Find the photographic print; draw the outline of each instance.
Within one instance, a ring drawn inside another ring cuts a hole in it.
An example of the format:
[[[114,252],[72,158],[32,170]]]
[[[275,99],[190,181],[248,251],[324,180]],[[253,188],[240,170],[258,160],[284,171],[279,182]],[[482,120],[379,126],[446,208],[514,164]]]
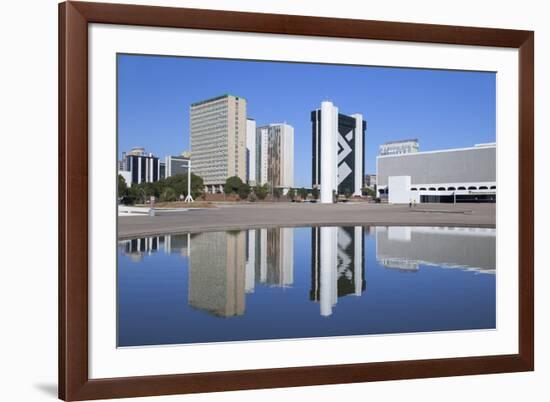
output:
[[[121,347],[453,331],[496,329],[496,76],[495,72],[446,70],[145,55],[117,54],[117,164],[117,229],[117,347]]]

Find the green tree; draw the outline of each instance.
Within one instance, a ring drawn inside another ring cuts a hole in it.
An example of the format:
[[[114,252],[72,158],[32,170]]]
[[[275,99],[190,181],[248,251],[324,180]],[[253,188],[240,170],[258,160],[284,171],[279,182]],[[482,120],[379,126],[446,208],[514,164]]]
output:
[[[319,197],[319,189],[315,187],[312,190],[312,194],[313,198],[317,200]]]
[[[282,189],[277,187],[274,187],[272,191],[273,191],[273,196],[278,199],[282,196]]]
[[[136,186],[132,186],[127,188],[125,196],[125,203],[128,204],[133,205],[141,196]]]
[[[164,188],[168,187],[172,188],[175,192],[176,198],[180,195],[185,195],[186,197],[188,191],[187,174],[181,174],[177,175],[171,176],[156,183],[159,188],[159,193],[163,192]],[[198,198],[202,194],[204,186],[204,180],[199,176],[191,172],[191,194],[193,198]]]
[[[123,176],[119,174],[118,177],[117,187],[117,191],[118,197],[121,197],[126,195],[128,188],[126,181]]]
[[[241,199],[243,200],[247,199],[247,198],[251,192],[251,187],[246,183],[242,183],[239,188],[238,190],[238,194]]]
[[[257,199],[263,200],[265,199],[268,193],[268,189],[267,184],[265,184],[261,186],[256,186],[254,190],[255,195],[259,198]]]
[[[237,176],[227,177],[226,182],[224,187],[224,191],[226,194],[237,193],[239,192],[239,189],[243,183],[240,177]]]
[[[368,187],[364,187],[362,190],[362,194],[373,197],[377,196],[376,195],[376,193],[374,189]]]
[[[167,202],[176,200],[176,194],[175,190],[171,187],[165,187],[163,191],[160,196],[161,201],[165,201]]]
[[[298,194],[303,200],[307,199],[308,191],[306,188],[302,187],[303,188],[298,189]]]
[[[296,191],[295,190],[291,188],[287,193],[287,197],[291,200],[295,200],[294,199],[296,195]]]

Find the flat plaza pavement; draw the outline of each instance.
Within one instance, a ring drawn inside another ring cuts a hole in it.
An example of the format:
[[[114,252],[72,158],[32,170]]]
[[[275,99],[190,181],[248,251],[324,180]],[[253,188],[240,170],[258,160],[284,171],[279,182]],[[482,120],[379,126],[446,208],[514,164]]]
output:
[[[239,203],[217,204],[217,208],[193,209],[178,211],[167,211],[157,210],[157,216],[124,216],[118,218],[119,239],[151,235],[266,227],[279,226],[301,226],[324,225],[330,226],[361,225],[384,226],[442,226],[495,228],[495,204],[418,204],[411,208],[407,205],[372,204],[361,202],[331,204],[279,202],[281,203]]]

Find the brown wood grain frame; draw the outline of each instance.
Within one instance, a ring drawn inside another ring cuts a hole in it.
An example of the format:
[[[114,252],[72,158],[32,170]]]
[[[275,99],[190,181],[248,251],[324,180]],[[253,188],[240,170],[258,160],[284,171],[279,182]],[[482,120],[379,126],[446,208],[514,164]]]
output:
[[[358,20],[161,7],[79,2],[66,2],[59,5],[59,398],[66,400],[81,400],[284,387],[449,376],[528,371],[534,370],[534,117],[534,32],[527,31]],[[505,355],[285,368],[97,379],[89,379],[88,320],[88,103],[88,27],[89,23],[97,23],[298,35],[502,47],[519,49],[519,150],[519,259],[516,263],[519,274],[519,354]]]

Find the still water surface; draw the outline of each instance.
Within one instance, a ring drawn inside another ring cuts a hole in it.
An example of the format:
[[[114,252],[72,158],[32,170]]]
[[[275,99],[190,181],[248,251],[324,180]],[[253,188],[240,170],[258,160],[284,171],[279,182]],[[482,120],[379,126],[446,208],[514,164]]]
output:
[[[118,249],[118,347],[132,346],[311,337],[495,328],[495,230],[473,228],[387,227],[346,227],[272,228],[158,236],[120,241]]]

